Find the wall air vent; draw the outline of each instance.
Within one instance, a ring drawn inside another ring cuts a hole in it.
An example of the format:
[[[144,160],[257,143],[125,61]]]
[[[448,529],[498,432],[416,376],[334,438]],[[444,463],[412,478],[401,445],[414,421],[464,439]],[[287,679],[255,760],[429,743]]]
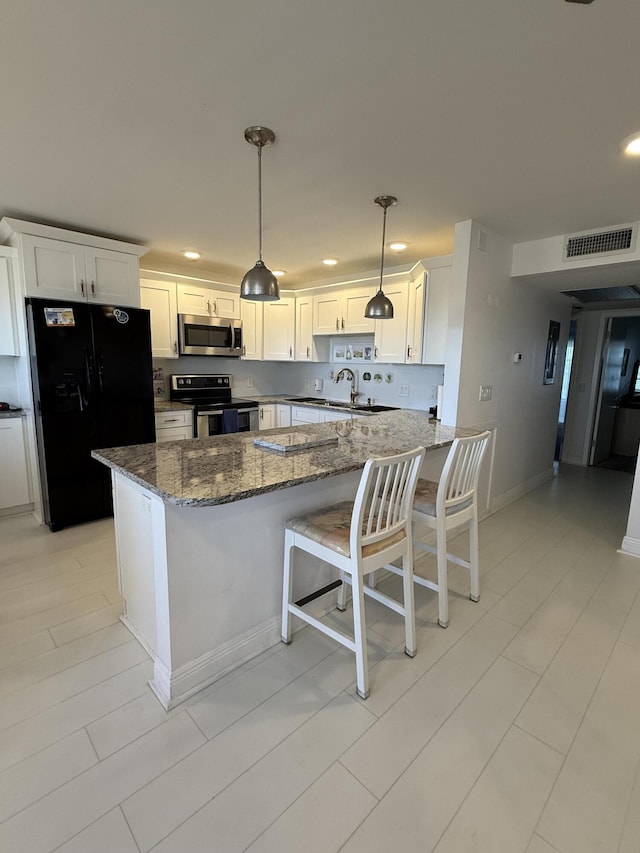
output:
[[[572,260],[599,255],[629,252],[634,250],[636,240],[637,224],[608,229],[603,231],[593,231],[572,235],[565,238],[564,247],[564,260]]]

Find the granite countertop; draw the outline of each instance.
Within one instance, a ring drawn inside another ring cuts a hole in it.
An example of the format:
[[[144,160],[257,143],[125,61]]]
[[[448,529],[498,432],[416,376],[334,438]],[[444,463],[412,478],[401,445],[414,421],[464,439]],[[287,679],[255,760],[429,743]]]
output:
[[[92,451],[94,458],[172,504],[195,507],[229,503],[362,468],[369,457],[404,452],[422,444],[428,450],[448,446],[457,437],[475,434],[478,430],[449,427],[430,420],[426,412],[399,410],[357,419],[261,431],[259,436],[276,435],[298,429],[325,437],[339,437],[336,443],[285,454],[254,446],[255,433],[238,433],[230,435]]]

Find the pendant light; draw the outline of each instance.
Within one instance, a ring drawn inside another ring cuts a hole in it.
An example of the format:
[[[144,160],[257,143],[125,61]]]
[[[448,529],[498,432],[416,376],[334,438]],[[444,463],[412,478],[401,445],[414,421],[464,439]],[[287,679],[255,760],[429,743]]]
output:
[[[278,281],[274,274],[267,268],[262,259],[262,191],[261,160],[263,147],[270,145],[275,141],[275,134],[271,129],[259,126],[248,127],[244,132],[245,140],[258,148],[258,202],[259,214],[258,219],[259,241],[259,258],[254,267],[245,274],[242,280],[240,294],[241,298],[258,301],[274,301],[280,299]]]
[[[382,287],[384,264],[385,238],[387,208],[397,203],[397,198],[392,196],[379,196],[374,200],[376,204],[383,208],[383,222],[380,282],[378,291],[366,305],[364,316],[371,319],[393,319],[394,313],[393,305],[383,292]]]

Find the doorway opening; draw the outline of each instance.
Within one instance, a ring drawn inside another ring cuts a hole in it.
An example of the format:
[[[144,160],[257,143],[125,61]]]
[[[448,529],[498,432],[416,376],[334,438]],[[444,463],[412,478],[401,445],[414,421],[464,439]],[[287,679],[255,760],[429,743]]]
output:
[[[569,334],[566,349],[565,359],[562,382],[561,395],[558,419],[558,425],[554,457],[554,462],[559,462],[561,457],[564,434],[567,404],[569,393],[571,371],[573,363],[576,333],[576,322],[573,318],[570,322]]]

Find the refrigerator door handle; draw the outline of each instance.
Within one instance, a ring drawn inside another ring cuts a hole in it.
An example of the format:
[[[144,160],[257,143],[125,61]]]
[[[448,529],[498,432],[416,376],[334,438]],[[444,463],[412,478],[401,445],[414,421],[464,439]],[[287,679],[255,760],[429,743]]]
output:
[[[98,378],[99,390],[101,394],[104,392],[103,384],[104,366],[102,352],[98,350],[96,353],[97,359],[97,374]]]
[[[93,361],[90,353],[87,347],[84,347],[85,361],[86,386],[87,388],[87,401],[93,392]]]

